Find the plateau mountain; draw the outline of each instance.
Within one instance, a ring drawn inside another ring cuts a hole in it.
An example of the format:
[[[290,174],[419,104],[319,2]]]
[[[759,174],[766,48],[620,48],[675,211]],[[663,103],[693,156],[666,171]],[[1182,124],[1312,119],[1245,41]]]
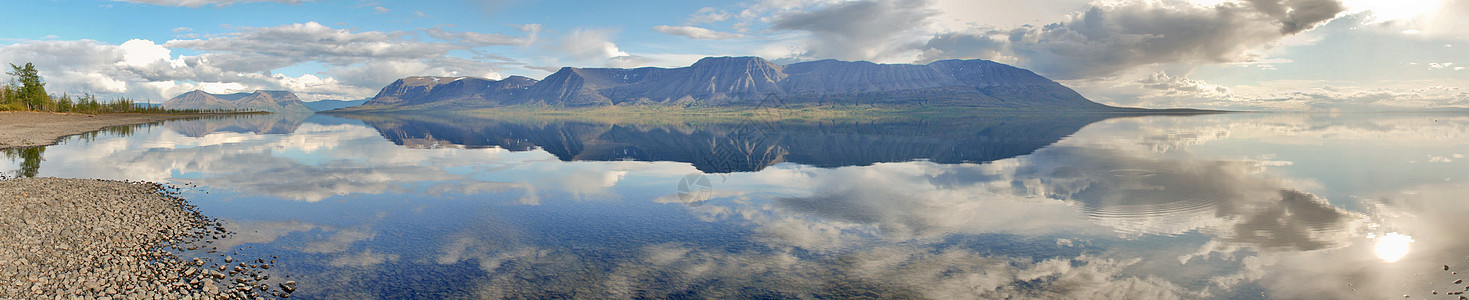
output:
[[[497,80],[473,77],[407,77],[393,82],[364,104],[350,110],[397,109],[447,109],[516,106],[571,108],[634,105],[659,105],[697,107],[752,107],[766,105],[823,106],[973,107],[1043,110],[1096,111],[1120,109],[1090,101],[1070,88],[1027,70],[987,60],[945,60],[922,64],[884,64],[827,60],[778,65],[758,57],[707,57],[685,68],[563,68],[541,80],[518,76]]]

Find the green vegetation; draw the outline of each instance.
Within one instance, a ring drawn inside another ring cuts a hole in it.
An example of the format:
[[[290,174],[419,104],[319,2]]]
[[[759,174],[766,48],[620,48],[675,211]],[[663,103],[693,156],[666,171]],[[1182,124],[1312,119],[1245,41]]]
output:
[[[169,110],[158,107],[139,107],[133,100],[126,98],[120,98],[109,101],[99,100],[96,96],[89,94],[74,96],[65,94],[59,95],[48,94],[45,90],[45,85],[36,68],[32,63],[27,63],[22,66],[10,64],[12,70],[5,73],[12,76],[11,82],[0,86],[0,111],[36,111],[59,112],[91,114],[112,113],[217,113],[225,111],[179,110]]]

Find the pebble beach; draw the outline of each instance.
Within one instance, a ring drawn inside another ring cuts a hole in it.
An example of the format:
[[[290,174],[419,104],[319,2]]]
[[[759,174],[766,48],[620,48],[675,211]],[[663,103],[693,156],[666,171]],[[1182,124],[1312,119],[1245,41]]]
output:
[[[175,196],[173,188],[154,183],[83,179],[39,178],[11,178],[0,182],[0,240],[0,298],[51,299],[253,299],[264,296],[289,297],[295,282],[278,282],[275,286],[267,286],[270,261],[237,261],[230,256],[181,258],[179,252],[200,248],[229,234],[217,221],[202,215],[184,200]]]

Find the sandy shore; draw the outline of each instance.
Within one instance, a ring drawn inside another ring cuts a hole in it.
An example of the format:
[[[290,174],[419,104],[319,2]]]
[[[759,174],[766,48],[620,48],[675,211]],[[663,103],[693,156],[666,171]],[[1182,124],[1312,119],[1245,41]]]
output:
[[[44,146],[56,144],[63,137],[95,131],[112,126],[133,125],[172,119],[198,117],[198,115],[146,114],[102,114],[96,115],[32,112],[0,112],[0,149],[25,147]]]
[[[0,179],[0,298],[169,299],[251,299],[262,296],[289,297],[287,291],[294,291],[294,282],[280,284],[280,290],[267,286],[269,262],[264,260],[236,261],[231,257],[180,259],[178,253],[200,247],[229,234],[218,222],[204,216],[165,186],[151,183],[82,179],[37,178]]]

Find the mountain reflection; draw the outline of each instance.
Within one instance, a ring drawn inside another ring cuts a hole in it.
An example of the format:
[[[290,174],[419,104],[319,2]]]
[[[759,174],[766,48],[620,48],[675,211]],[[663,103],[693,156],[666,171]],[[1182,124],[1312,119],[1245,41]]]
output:
[[[289,134],[297,130],[306,120],[315,115],[308,113],[289,113],[285,114],[257,114],[216,117],[210,117],[188,120],[178,120],[165,123],[165,127],[190,137],[201,137],[211,133],[222,132],[265,134]]]
[[[836,120],[805,121],[801,120],[762,121],[749,119],[726,122],[691,122],[669,125],[614,122],[603,123],[574,120],[513,120],[456,116],[432,116],[396,114],[344,115],[361,120],[379,131],[385,138],[405,147],[423,149],[454,147],[463,148],[503,148],[511,151],[544,150],[564,161],[685,161],[704,173],[756,172],[782,161],[821,167],[861,166],[875,163],[926,160],[941,163],[981,163],[1028,154],[1073,133],[1090,123],[1117,116],[1112,114],[999,114],[968,117],[883,119],[866,121]]]

